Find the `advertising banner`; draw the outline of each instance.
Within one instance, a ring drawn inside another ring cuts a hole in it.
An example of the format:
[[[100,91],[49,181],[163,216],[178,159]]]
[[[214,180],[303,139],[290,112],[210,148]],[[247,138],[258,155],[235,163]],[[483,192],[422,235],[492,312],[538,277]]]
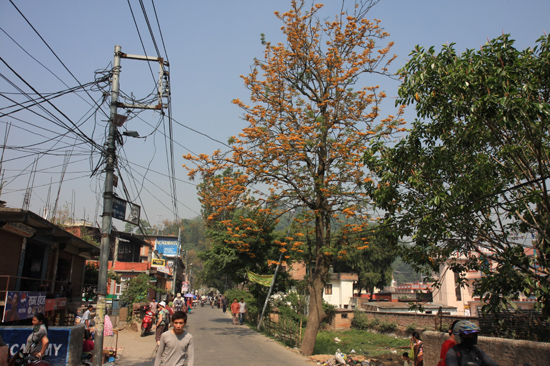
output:
[[[51,366],[55,365],[64,366],[68,364],[69,350],[69,345],[71,329],[68,327],[50,327],[48,330],[48,336],[49,344],[45,354],[45,359]],[[18,352],[21,348],[25,348],[27,338],[32,333],[33,327],[10,327],[0,327],[0,335],[5,343],[7,344],[11,356]]]
[[[165,267],[165,261],[166,260],[162,259],[153,258],[151,262],[152,267],[153,266],[159,267]]]
[[[247,270],[247,274],[250,281],[257,283],[263,286],[270,287],[273,279],[273,275],[259,275]]]
[[[178,252],[178,243],[177,239],[156,239],[156,243],[155,248],[158,252],[165,256],[177,256]]]
[[[8,291],[6,295],[3,318],[3,322],[7,322],[32,318],[35,314],[40,312],[43,313],[46,311],[46,292],[22,292]]]
[[[183,282],[182,283],[182,293],[187,293],[189,290],[189,282],[185,282],[187,281]]]

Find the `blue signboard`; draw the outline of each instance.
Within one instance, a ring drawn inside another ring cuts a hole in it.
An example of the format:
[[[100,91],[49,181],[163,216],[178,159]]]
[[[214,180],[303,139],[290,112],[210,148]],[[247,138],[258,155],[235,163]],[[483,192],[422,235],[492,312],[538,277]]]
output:
[[[48,334],[49,344],[45,354],[45,359],[51,366],[63,366],[68,365],[69,355],[69,347],[71,335],[71,329],[68,327],[50,327],[48,330]],[[8,327],[0,327],[0,335],[5,343],[8,345],[10,356],[12,356],[22,348],[25,349],[27,338],[32,333],[33,327],[20,327],[10,326]]]
[[[165,256],[177,256],[178,254],[178,243],[177,239],[156,239],[156,244],[155,249],[161,254]]]
[[[118,219],[123,220],[125,219],[126,211],[126,201],[116,198],[113,199],[112,213],[112,217]]]
[[[8,291],[6,295],[4,312],[3,317],[3,322],[8,322],[32,318],[37,313],[45,313],[46,299],[46,292],[20,292]]]

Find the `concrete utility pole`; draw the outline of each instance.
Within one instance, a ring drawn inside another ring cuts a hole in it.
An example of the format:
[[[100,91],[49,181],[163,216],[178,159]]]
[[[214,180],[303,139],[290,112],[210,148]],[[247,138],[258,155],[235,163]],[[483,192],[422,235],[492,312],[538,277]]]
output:
[[[175,261],[173,270],[172,289],[172,294],[176,294],[177,287],[176,283],[177,279],[177,274],[181,248],[181,228],[180,226],[178,233],[177,255]]]
[[[93,352],[93,365],[98,366],[102,365],[103,357],[104,322],[106,306],[107,284],[108,260],[110,248],[110,240],[112,229],[113,186],[116,154],[115,138],[116,127],[113,123],[117,110],[119,91],[120,59],[121,46],[116,45],[114,55],[111,98],[109,128],[109,133],[107,138],[106,169],[102,223],[101,235],[100,256],[98,279],[97,302],[96,311],[98,320],[96,324],[95,339],[95,344]]]
[[[164,108],[163,97],[169,97],[169,89],[167,83],[169,73],[164,69],[169,65],[163,58],[123,54],[120,46],[116,44],[114,55],[109,126],[109,131],[107,140],[104,199],[101,234],[100,257],[98,280],[96,313],[98,320],[96,324],[95,344],[93,352],[93,366],[102,366],[103,357],[104,323],[106,308],[108,261],[112,228],[112,212],[114,197],[114,175],[116,159],[116,141],[117,125],[116,120],[122,116],[117,115],[117,107],[140,109],[162,110]],[[159,66],[158,99],[158,104],[154,105],[119,103],[119,82],[121,58],[158,62]]]

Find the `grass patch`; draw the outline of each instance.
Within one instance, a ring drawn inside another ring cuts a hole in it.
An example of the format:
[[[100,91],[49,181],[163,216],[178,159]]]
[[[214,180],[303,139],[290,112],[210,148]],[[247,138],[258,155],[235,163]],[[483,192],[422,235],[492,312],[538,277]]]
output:
[[[381,334],[371,333],[364,330],[351,329],[344,331],[324,331],[318,333],[313,354],[334,354],[338,348],[345,354],[349,353],[353,348],[358,355],[365,355],[370,357],[374,357],[383,354],[391,353],[391,350],[395,350],[403,352],[407,352],[404,347],[408,347],[410,343],[409,339],[403,339]],[[337,343],[334,338],[338,337],[341,341]]]

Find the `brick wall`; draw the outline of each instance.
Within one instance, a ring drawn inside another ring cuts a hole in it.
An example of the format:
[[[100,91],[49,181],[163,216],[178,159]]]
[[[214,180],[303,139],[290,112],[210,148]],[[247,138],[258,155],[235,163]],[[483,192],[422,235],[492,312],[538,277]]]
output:
[[[439,317],[435,314],[404,313],[383,312],[369,311],[363,311],[369,317],[367,318],[372,319],[376,318],[380,321],[392,322],[396,322],[401,329],[405,329],[411,325],[416,331],[429,330],[439,330]],[[477,317],[458,317],[443,315],[442,318],[442,324],[450,326],[454,320],[468,320],[474,322],[475,324],[479,324]]]
[[[550,343],[537,342],[488,337],[479,336],[478,345],[501,366],[517,366],[527,363],[531,366],[545,366],[550,364]],[[436,366],[438,362],[440,353],[441,346],[447,338],[447,334],[440,332],[427,331],[422,334],[424,357],[424,366]]]
[[[351,323],[354,317],[354,311],[352,310],[336,309],[334,317],[331,319],[330,326],[335,329],[351,328]]]

